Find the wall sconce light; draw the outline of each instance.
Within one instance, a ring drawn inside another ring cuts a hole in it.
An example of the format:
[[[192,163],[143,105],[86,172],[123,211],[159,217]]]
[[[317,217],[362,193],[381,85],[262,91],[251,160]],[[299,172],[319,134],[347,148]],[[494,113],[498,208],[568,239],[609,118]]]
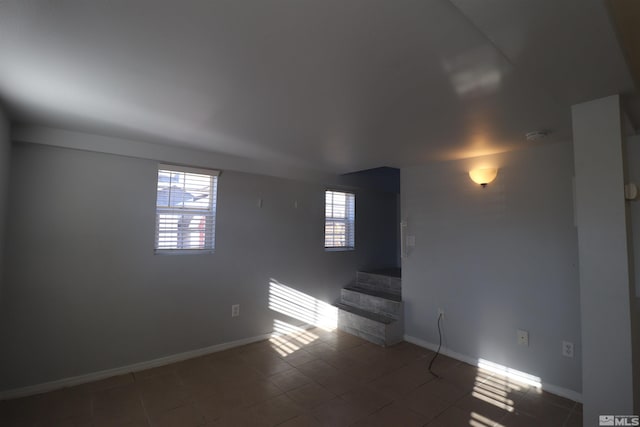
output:
[[[480,169],[476,169],[469,171],[469,176],[475,183],[480,184],[484,188],[487,184],[492,182],[496,177],[498,172],[498,168],[484,168]]]

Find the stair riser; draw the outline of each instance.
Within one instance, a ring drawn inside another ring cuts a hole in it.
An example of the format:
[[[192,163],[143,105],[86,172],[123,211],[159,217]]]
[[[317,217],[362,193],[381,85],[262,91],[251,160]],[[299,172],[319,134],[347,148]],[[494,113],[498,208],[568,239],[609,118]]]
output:
[[[395,294],[396,295],[401,295],[401,278],[385,276],[362,272],[357,272],[356,282],[358,286],[373,290],[386,292]]]
[[[354,306],[371,312],[380,314],[397,319],[402,315],[402,303],[374,296],[361,293],[346,289],[341,289],[341,302],[345,304]]]
[[[340,309],[338,317],[338,324],[340,328],[349,328],[354,330],[361,331],[378,338],[384,339],[385,335],[385,324],[377,322],[373,320],[362,317],[356,314],[347,312]]]
[[[384,324],[343,310],[339,310],[338,317],[338,325],[339,329],[354,335],[356,335],[378,345],[387,346],[395,344],[403,340],[402,334],[403,328],[401,321],[397,321],[390,324]]]
[[[369,334],[366,332],[349,327],[346,326],[338,328],[344,332],[345,332],[350,334],[364,339],[374,344],[381,346],[387,346],[385,339],[380,337]]]

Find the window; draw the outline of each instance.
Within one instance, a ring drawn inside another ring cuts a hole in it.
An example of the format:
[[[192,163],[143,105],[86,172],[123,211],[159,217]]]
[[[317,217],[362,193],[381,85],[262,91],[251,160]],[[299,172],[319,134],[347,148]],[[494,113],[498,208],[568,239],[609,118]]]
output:
[[[355,194],[328,190],[325,193],[325,249],[353,249],[355,246]]]
[[[213,252],[214,246],[216,202],[218,171],[191,168],[161,164],[158,168],[156,216],[156,230],[155,253],[180,253]]]

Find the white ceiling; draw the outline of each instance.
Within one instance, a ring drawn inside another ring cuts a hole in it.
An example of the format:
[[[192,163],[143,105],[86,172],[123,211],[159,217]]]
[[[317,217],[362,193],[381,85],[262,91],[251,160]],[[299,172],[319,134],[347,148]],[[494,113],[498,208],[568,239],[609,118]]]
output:
[[[347,172],[381,166],[402,166],[502,152],[528,147],[523,134],[533,130],[552,130],[549,142],[570,140],[570,105],[615,93],[630,93],[635,89],[603,0],[113,0],[1,0],[0,5],[0,96],[16,121],[165,144],[181,145],[331,172]]]

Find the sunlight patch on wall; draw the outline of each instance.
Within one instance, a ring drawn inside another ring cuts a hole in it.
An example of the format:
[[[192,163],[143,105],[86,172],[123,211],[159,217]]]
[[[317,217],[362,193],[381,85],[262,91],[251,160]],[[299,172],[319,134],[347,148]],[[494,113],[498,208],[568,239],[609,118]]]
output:
[[[329,304],[280,283],[276,279],[271,279],[269,285],[269,308],[273,310],[314,326],[330,331],[337,329],[338,313],[337,308]]]
[[[508,65],[504,63],[503,59],[489,46],[482,46],[479,48],[466,52],[444,61],[442,65],[445,72],[449,77],[452,85],[457,94],[462,98],[485,96],[496,92],[500,87],[503,80],[504,76],[508,70]]]

